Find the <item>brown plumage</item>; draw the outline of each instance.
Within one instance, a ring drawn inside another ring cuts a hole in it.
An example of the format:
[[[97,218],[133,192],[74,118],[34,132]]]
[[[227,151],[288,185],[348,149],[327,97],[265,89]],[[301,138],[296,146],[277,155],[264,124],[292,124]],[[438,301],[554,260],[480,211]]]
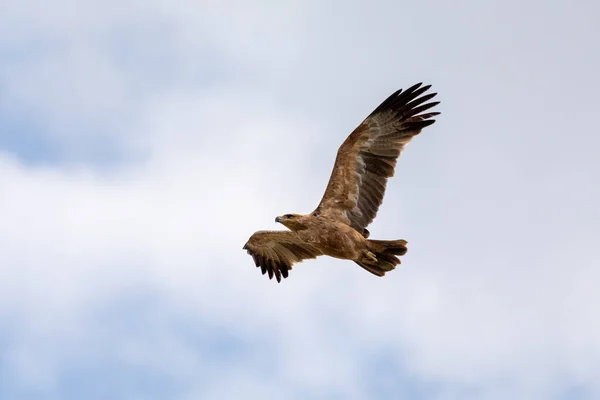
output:
[[[276,218],[276,222],[281,222],[289,231],[259,231],[253,234],[243,248],[252,256],[257,267],[261,268],[263,274],[268,273],[271,280],[275,276],[278,282],[287,277],[294,263],[324,255],[342,259],[352,260],[366,270],[380,277],[400,263],[398,256],[406,254],[406,240],[368,240],[369,232],[366,228],[374,219],[383,200],[388,178],[393,177],[397,159],[407,143],[425,127],[435,123],[432,117],[440,113],[436,112],[423,113],[440,102],[429,102],[437,93],[424,94],[430,87],[419,83],[404,91],[398,90],[390,96],[369,115],[348,137],[339,148],[333,170],[321,202],[313,212],[305,215],[287,214]]]

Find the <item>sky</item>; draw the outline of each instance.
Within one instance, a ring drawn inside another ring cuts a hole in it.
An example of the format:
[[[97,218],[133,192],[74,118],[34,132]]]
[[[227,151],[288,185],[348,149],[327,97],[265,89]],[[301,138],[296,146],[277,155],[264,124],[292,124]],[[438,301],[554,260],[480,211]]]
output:
[[[595,248],[600,238],[600,140],[595,120],[600,104],[598,3],[591,1],[418,2],[111,0],[4,1],[0,2],[0,399],[376,399],[595,399],[600,397],[600,270]],[[323,194],[337,149],[349,133],[390,93],[418,82],[434,85],[442,115],[405,148],[376,220],[369,228],[374,239],[407,239],[409,251],[396,270],[379,279],[348,261],[321,258],[298,264],[281,285],[262,276],[242,247],[254,230],[284,228],[273,221],[278,214],[312,212]]]

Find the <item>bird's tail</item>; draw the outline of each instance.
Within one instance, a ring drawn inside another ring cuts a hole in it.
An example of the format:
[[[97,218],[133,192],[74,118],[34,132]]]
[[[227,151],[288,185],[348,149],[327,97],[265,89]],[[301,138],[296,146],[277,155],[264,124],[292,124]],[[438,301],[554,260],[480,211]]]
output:
[[[396,256],[403,256],[407,251],[407,241],[403,240],[367,240],[370,252],[375,256],[376,260],[372,260],[368,258],[363,258],[358,261],[354,261],[361,267],[377,276],[384,276],[386,272],[393,270],[397,265],[401,263],[399,258]]]

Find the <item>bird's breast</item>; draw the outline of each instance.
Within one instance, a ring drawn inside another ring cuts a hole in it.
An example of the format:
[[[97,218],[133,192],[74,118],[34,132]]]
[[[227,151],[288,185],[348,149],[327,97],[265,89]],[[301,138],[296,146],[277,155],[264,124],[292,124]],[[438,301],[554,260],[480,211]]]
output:
[[[309,229],[299,232],[299,236],[304,240],[320,248],[323,253],[336,258],[349,259],[356,259],[366,245],[364,237],[355,230],[349,226],[340,222],[323,220],[317,222]]]

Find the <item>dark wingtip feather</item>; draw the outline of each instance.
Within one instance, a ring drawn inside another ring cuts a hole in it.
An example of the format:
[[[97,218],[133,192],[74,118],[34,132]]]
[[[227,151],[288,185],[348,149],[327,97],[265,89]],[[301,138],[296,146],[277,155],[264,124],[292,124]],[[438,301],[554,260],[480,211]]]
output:
[[[420,104],[434,97],[437,93],[428,94],[419,98],[420,95],[424,93],[433,86],[429,84],[424,86],[421,81],[405,90],[400,89],[396,91],[380,104],[370,115],[373,115],[388,110],[393,110],[393,111],[406,113]]]
[[[403,117],[408,119],[409,118],[415,116],[424,119],[431,117],[433,113],[423,114],[419,114],[422,113],[422,112],[434,107],[440,103],[441,102],[432,102],[416,107],[415,107],[403,113]],[[435,114],[439,114],[439,112]]]
[[[414,91],[420,87],[423,83],[424,82],[420,82],[418,83],[417,83],[405,90],[404,93],[409,93]],[[427,88],[431,86],[432,85],[428,85]]]
[[[262,275],[268,274],[270,280],[271,280],[274,276],[279,284],[283,278],[288,278],[290,266],[286,261],[281,261],[281,262],[273,260],[256,253],[249,248],[245,245],[243,249],[247,250],[247,253],[252,256],[254,262],[257,268],[260,268]]]
[[[441,112],[430,112],[428,113],[419,115],[418,117],[422,119],[428,119],[432,117],[434,117],[441,114]]]
[[[398,89],[400,90],[397,90],[385,99],[371,114],[372,115],[385,109],[392,102],[402,93],[403,89]]]
[[[435,123],[436,121],[432,119],[426,119],[428,120],[423,120],[406,123],[409,125],[410,129],[418,129],[420,130]]]
[[[419,97],[412,101],[404,105],[405,108],[410,110],[415,108],[421,104],[431,99],[437,95],[437,93],[430,93],[423,96]]]

